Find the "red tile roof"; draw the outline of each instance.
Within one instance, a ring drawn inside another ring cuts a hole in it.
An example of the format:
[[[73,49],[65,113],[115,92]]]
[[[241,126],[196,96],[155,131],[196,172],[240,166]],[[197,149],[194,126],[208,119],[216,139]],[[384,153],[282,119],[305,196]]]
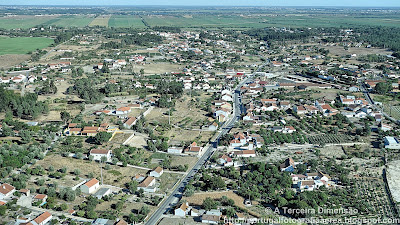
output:
[[[90,188],[100,182],[96,179],[94,178],[90,180],[84,184],[86,186]]]

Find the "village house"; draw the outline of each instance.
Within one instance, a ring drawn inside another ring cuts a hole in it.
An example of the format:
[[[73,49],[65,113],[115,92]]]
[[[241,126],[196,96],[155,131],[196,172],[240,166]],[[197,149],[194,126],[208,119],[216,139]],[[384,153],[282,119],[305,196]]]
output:
[[[86,194],[90,194],[95,193],[98,188],[99,188],[100,184],[98,180],[94,178],[92,178],[92,179],[88,181],[84,184],[80,186],[81,191]]]
[[[1,200],[4,199],[11,197],[16,190],[15,187],[9,184],[5,183],[3,183],[0,187],[0,198]]]
[[[233,159],[230,157],[224,154],[225,155],[220,156],[217,160],[217,162],[219,165],[226,166],[232,166],[233,164]]]
[[[46,194],[37,194],[34,198],[33,200],[35,201],[46,202],[48,197]]]
[[[116,109],[115,113],[116,115],[120,115],[127,114],[131,112],[131,108],[129,107],[121,107],[117,109]]]
[[[182,203],[179,207],[174,210],[174,215],[177,216],[184,217],[189,214],[190,209],[189,204],[188,202],[183,202],[185,203]]]
[[[193,142],[189,147],[185,149],[185,153],[195,155],[199,155],[202,149],[202,147],[196,145],[198,144],[195,142]]]
[[[201,221],[202,223],[213,224],[218,224],[221,218],[222,214],[219,210],[209,210],[211,211],[207,211],[203,216],[202,214]]]
[[[89,156],[93,156],[93,160],[97,161],[101,161],[102,158],[105,157],[105,161],[111,161],[112,153],[112,151],[111,150],[99,149],[93,149],[91,150],[90,151]]]
[[[50,213],[46,211],[47,212],[44,212],[37,217],[33,220],[26,225],[44,225],[48,223],[53,218],[51,214],[52,213]]]
[[[280,165],[280,169],[281,171],[290,172],[294,172],[295,167],[295,163],[293,159],[292,158],[288,158]]]
[[[167,149],[167,153],[172,154],[181,154],[183,152],[183,148],[181,147],[170,147]]]
[[[111,195],[112,192],[110,188],[100,188],[94,195],[94,197],[98,198],[96,199],[101,199],[106,196]]]
[[[148,176],[137,186],[137,190],[139,190],[141,189],[146,192],[152,192],[152,193],[156,191],[157,189],[155,185],[155,181],[156,181],[154,177],[150,176]]]
[[[133,125],[135,125],[137,121],[137,118],[135,117],[130,117],[129,119],[124,122],[123,127],[127,129],[131,129]]]
[[[156,178],[160,177],[163,173],[163,171],[164,173],[163,168],[159,167],[157,167],[152,171],[151,171],[149,175],[153,177],[157,177]]]
[[[243,157],[241,158],[255,157],[256,155],[256,154],[255,150],[244,150],[240,151],[234,151],[233,153],[235,157]]]

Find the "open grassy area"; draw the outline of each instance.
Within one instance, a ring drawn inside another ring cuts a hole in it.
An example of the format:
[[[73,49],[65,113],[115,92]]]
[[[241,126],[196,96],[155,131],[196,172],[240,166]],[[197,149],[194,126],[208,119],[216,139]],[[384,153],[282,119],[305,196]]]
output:
[[[108,26],[111,27],[121,27],[128,28],[126,27],[141,28],[145,28],[145,26],[142,21],[140,17],[136,16],[123,16],[119,15],[117,16],[113,16],[109,19]]]
[[[108,27],[109,19],[112,17],[109,15],[102,15],[97,17],[88,25],[91,26],[99,26]]]
[[[24,37],[12,38],[0,37],[0,55],[11,54],[27,54],[28,52],[33,51],[37,49],[42,49],[47,47],[54,42],[53,40],[48,38],[30,37]]]
[[[313,14],[306,13],[302,14],[280,14],[276,15],[262,14],[255,15],[255,14],[244,15],[234,14],[230,15],[222,14],[212,14],[208,15],[204,14],[184,15],[151,15],[142,17],[151,26],[173,26],[185,28],[197,28],[201,27],[216,28],[230,28],[247,29],[251,28],[276,27],[349,27],[357,25],[379,26],[400,27],[400,15],[392,14],[375,16],[365,15],[349,15],[343,16],[343,14]],[[40,25],[54,25],[64,27],[83,27],[88,25],[95,26],[123,27],[144,28],[146,27],[139,16],[129,15],[100,16],[96,17],[84,15],[66,15],[62,16],[20,16],[0,18],[0,28],[11,29],[23,28],[24,29],[34,27]]]
[[[79,16],[61,16],[55,19],[48,21],[42,25],[53,25],[63,27],[82,27],[87,26],[92,22],[94,18],[90,16],[83,16],[77,15]]]
[[[14,17],[6,17],[0,18],[0,28],[7,29],[25,29],[34,27],[45,23],[57,17],[52,16],[45,16],[41,17],[33,16],[18,16]]]

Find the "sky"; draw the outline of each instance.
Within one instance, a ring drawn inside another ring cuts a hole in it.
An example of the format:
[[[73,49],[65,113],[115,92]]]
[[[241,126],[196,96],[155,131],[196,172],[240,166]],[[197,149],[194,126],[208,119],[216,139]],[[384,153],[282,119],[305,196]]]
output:
[[[140,5],[163,5],[196,6],[338,6],[361,7],[400,7],[400,0],[145,0],[147,1],[139,0],[0,0],[0,5],[133,5],[131,6]]]

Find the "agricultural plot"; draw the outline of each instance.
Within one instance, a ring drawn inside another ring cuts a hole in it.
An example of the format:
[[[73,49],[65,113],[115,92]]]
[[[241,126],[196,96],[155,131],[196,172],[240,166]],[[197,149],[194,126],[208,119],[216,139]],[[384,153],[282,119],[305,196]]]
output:
[[[130,28],[128,27],[137,28],[144,28],[146,27],[143,23],[140,17],[136,16],[113,16],[109,19],[108,24],[108,26],[111,27],[115,27]]]
[[[228,27],[245,28],[258,28],[266,26],[261,23],[263,21],[262,18],[257,18],[237,16],[238,15],[231,16],[207,15],[197,15],[189,17],[183,16],[150,16],[144,17],[145,21],[151,26],[166,26],[185,27],[189,28],[208,27],[223,27],[230,28]]]
[[[48,38],[30,37],[24,37],[12,38],[0,37],[0,55],[11,54],[27,54],[28,52],[33,51],[37,49],[42,49],[47,47],[54,42],[53,40]]]
[[[93,17],[89,16],[62,16],[46,22],[41,25],[50,25],[64,27],[83,27],[87,26],[93,21]]]
[[[97,17],[88,25],[91,26],[99,26],[108,27],[109,20],[111,17],[111,15],[102,15]]]
[[[5,29],[26,29],[34,27],[43,24],[47,23],[47,22],[52,20],[56,17],[46,17],[26,16],[17,16],[19,17],[5,18],[0,18],[0,28]]]
[[[341,134],[323,134],[319,135],[313,136],[308,136],[308,142],[311,144],[317,144],[321,145],[328,144],[336,144],[345,143],[351,140],[349,137],[349,136]]]
[[[372,218],[379,216],[385,218],[394,218],[398,216],[395,210],[392,205],[386,190],[385,184],[383,180],[378,178],[374,179],[371,179],[363,179],[355,182],[355,187],[357,191],[356,197],[360,197],[365,200],[364,207],[366,207],[368,211],[367,217]]]
[[[392,106],[387,104],[383,104],[383,111],[389,115],[390,116],[396,119],[396,120],[400,120],[400,106]]]

